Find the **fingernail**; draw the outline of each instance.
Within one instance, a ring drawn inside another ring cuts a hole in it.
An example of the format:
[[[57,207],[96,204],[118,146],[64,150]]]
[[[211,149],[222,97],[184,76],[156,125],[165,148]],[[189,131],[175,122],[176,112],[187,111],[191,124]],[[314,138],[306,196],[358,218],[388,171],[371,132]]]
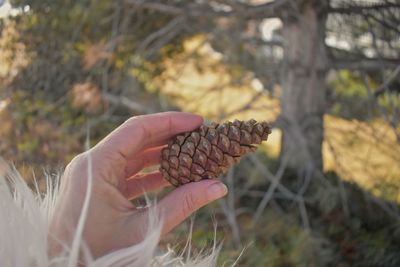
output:
[[[207,190],[208,197],[210,200],[214,200],[222,197],[227,194],[228,190],[225,184],[219,182],[211,185]]]

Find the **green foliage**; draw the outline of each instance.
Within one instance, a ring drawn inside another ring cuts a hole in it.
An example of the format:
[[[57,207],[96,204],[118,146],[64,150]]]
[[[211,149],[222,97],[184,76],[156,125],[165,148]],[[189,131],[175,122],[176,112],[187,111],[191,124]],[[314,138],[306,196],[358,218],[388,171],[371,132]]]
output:
[[[376,102],[373,94],[375,89],[385,81],[377,77],[377,73],[362,76],[361,73],[347,70],[341,70],[335,73],[328,83],[329,89],[329,95],[328,100],[331,104],[330,112],[335,115],[349,119],[355,118],[362,120],[370,119],[374,117],[379,117],[382,111],[389,114],[392,114],[400,108],[400,97],[396,90],[390,90],[378,96]]]
[[[359,74],[346,70],[341,70],[336,74],[334,79],[329,82],[330,93],[329,97],[332,102],[331,113],[345,118],[354,118],[363,119],[367,118],[368,114],[368,109],[365,108],[365,100],[368,94],[363,81]]]
[[[378,105],[380,105],[383,110],[389,114],[395,114],[399,112],[400,106],[400,94],[395,92],[385,92],[378,97]]]
[[[152,81],[159,72],[163,64],[154,64],[164,56],[157,51],[151,62],[145,55],[146,50],[137,50],[141,43],[146,37],[168,23],[170,17],[151,12],[138,13],[122,1],[102,1],[86,0],[78,1],[62,0],[48,1],[36,0],[32,1],[17,0],[10,2],[16,7],[30,6],[29,10],[9,19],[5,26],[11,28],[16,32],[2,48],[11,55],[4,64],[12,66],[14,61],[24,58],[27,62],[9,71],[18,73],[1,92],[12,102],[7,108],[16,126],[13,135],[19,138],[9,138],[10,146],[22,152],[12,160],[33,166],[45,163],[49,164],[58,163],[66,164],[72,155],[82,151],[86,133],[86,126],[91,125],[91,139],[94,144],[127,118],[132,115],[132,111],[118,104],[111,105],[102,98],[102,93],[110,93],[117,96],[122,95],[135,96],[135,101],[150,104],[157,90]],[[175,44],[171,44],[162,52],[170,55],[180,51],[180,38],[174,38]],[[38,124],[49,127],[37,138]],[[83,93],[92,93],[88,100],[84,100]],[[65,145],[64,149],[57,146],[55,142]],[[57,147],[49,148],[42,143]],[[100,98],[94,101],[92,96]]]
[[[332,261],[333,255],[332,248],[328,241],[304,229],[299,225],[294,223],[294,219],[290,216],[283,216],[275,213],[269,210],[265,215],[259,225],[253,228],[249,240],[254,240],[254,244],[249,244],[248,252],[243,257],[244,266],[263,266],[267,267],[286,266],[325,266]]]
[[[331,84],[334,88],[335,92],[338,96],[349,97],[347,98],[356,97],[366,97],[367,93],[364,85],[363,84],[361,77],[355,73],[345,70],[341,70],[343,71],[339,71],[337,79]]]

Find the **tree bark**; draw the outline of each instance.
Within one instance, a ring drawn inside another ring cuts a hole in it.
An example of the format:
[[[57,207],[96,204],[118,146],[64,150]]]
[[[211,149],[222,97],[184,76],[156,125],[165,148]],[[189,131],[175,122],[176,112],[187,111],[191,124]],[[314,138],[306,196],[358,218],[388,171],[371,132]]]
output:
[[[281,157],[288,157],[289,166],[301,171],[308,170],[317,170],[322,171],[323,165],[322,157],[323,127],[323,117],[325,110],[325,101],[326,89],[325,80],[329,63],[325,43],[325,36],[326,14],[322,12],[328,4],[328,0],[315,1],[311,0],[304,0],[295,13],[284,14],[283,19],[284,57],[281,78],[282,93],[281,98],[282,111],[281,115],[282,137]]]

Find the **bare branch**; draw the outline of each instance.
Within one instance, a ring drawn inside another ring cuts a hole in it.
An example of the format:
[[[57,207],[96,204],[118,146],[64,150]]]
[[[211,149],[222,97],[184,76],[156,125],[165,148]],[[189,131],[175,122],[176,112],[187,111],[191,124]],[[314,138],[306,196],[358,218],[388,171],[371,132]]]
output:
[[[365,58],[363,59],[354,59],[350,60],[342,59],[334,59],[332,63],[332,67],[335,69],[339,69],[360,70],[365,70],[363,71],[372,70],[393,69],[399,66],[400,64],[400,59],[386,59],[382,58],[376,59],[369,59]]]
[[[240,248],[242,245],[241,239],[240,228],[237,220],[236,213],[235,201],[236,199],[235,195],[234,176],[234,168],[233,168],[227,173],[226,178],[227,176],[227,182],[230,194],[228,194],[227,198],[223,199],[224,200],[219,201],[219,203],[230,227],[232,232],[234,244],[236,248]]]
[[[373,14],[369,13],[367,14],[366,14],[363,16],[367,19],[370,18],[372,19],[383,26],[384,28],[389,29],[396,32],[398,34],[400,34],[400,31],[397,23],[399,23],[399,21],[391,21],[387,19],[386,20],[382,19],[381,19]],[[400,12],[400,9],[399,10]]]
[[[103,99],[111,104],[123,106],[128,109],[132,111],[137,112],[142,114],[146,114],[154,112],[155,111],[145,105],[132,100],[127,97],[123,96],[116,96],[109,93],[103,93]]]
[[[346,218],[350,218],[350,211],[347,194],[346,193],[343,179],[339,178],[338,181],[338,186],[340,197],[342,207],[344,214]],[[341,162],[337,152],[334,146],[331,141],[327,137],[326,142],[327,144],[329,149],[332,154],[335,161],[335,163],[340,169],[344,169]]]
[[[350,5],[343,7],[338,7],[334,8],[332,7],[327,10],[329,13],[350,14],[362,14],[369,11],[378,11],[391,8],[400,8],[400,4],[396,3],[388,2],[384,3],[383,3],[368,5]]]
[[[281,10],[291,1],[287,0],[277,0],[263,4],[257,5],[249,5],[237,3],[232,3],[228,1],[222,3],[228,7],[227,9],[218,9],[213,7],[209,4],[193,4],[193,3],[183,7],[179,7],[162,3],[163,2],[156,2],[133,0],[126,0],[127,3],[136,7],[150,10],[174,16],[184,15],[188,17],[210,17],[214,18],[219,17],[226,17],[239,16],[243,19],[257,19],[278,17]]]
[[[304,200],[300,201],[298,203],[300,211],[300,215],[303,223],[303,227],[308,231],[310,230],[310,220],[308,216],[308,214]]]
[[[267,206],[269,201],[273,198],[274,193],[280,182],[286,169],[286,168],[288,161],[288,157],[285,157],[282,161],[276,174],[275,176],[274,174],[273,180],[267,191],[265,193],[257,208],[252,220],[255,225],[259,219],[264,211],[265,207]]]
[[[255,6],[247,7],[247,10],[245,12],[246,17],[257,18],[266,18],[279,17],[279,14],[286,6],[290,1],[286,0],[276,0],[274,1],[259,5]],[[239,13],[241,12],[236,12]]]
[[[166,14],[173,15],[182,15],[184,11],[180,8],[174,6],[156,2],[141,1],[133,0],[127,0],[126,3],[139,7],[139,8],[151,10]]]
[[[250,161],[254,164],[255,168],[262,173],[269,182],[272,183],[274,182],[274,175],[270,172],[268,168],[264,166],[264,164],[254,155],[249,155],[248,157]],[[282,184],[281,183],[277,183],[277,189],[288,199],[295,201],[300,201],[299,197],[298,195],[294,193]]]
[[[179,26],[183,21],[184,17],[176,17],[167,24],[162,28],[154,32],[149,35],[142,41],[137,49],[138,53],[144,50],[153,42],[157,39],[168,35],[166,34],[171,31],[175,31],[178,27],[179,30],[180,26]]]
[[[388,112],[387,113],[385,109],[378,101],[376,104],[379,109],[379,110],[383,116],[383,117],[388,124],[392,127],[396,136],[397,141],[400,142],[400,134],[397,129],[398,129],[398,121],[399,121],[397,112],[394,112],[392,116],[390,116]],[[364,85],[368,93],[369,97],[370,100],[372,95],[373,97],[374,95],[370,92],[372,92],[371,88],[369,86],[368,79],[366,75],[364,73]],[[393,105],[393,102],[392,101],[388,102],[392,105]],[[390,97],[389,100],[392,100]],[[387,87],[388,86],[384,87],[387,88]],[[386,81],[384,84],[385,85]]]
[[[399,77],[400,73],[400,63],[390,76],[384,83],[374,90],[373,96],[377,97],[383,93],[388,90],[389,87],[388,87],[395,79]]]

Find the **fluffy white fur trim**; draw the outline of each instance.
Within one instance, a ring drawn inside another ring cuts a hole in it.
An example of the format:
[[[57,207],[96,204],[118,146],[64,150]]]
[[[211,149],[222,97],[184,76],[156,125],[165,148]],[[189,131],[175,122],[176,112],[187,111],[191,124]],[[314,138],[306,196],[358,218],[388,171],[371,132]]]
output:
[[[46,176],[47,189],[45,194],[40,194],[38,188],[33,192],[15,169],[0,159],[0,262],[2,267],[38,267],[79,266],[77,255],[85,246],[79,231],[79,225],[84,226],[87,210],[83,207],[80,220],[73,244],[70,248],[66,246],[62,255],[57,258],[49,259],[47,253],[47,239],[50,223],[57,198],[59,187],[59,177],[53,178]],[[88,248],[83,249],[84,261],[83,266],[107,267],[111,266],[120,267],[124,266],[141,267],[150,266],[154,267],[163,266],[182,266],[205,267],[216,266],[217,257],[220,246],[214,245],[208,252],[195,256],[190,256],[190,245],[179,255],[172,251],[161,252],[158,248],[160,237],[161,223],[155,212],[150,212],[146,238],[139,244],[112,252],[97,259],[93,259]],[[89,195],[87,201],[91,200]]]

